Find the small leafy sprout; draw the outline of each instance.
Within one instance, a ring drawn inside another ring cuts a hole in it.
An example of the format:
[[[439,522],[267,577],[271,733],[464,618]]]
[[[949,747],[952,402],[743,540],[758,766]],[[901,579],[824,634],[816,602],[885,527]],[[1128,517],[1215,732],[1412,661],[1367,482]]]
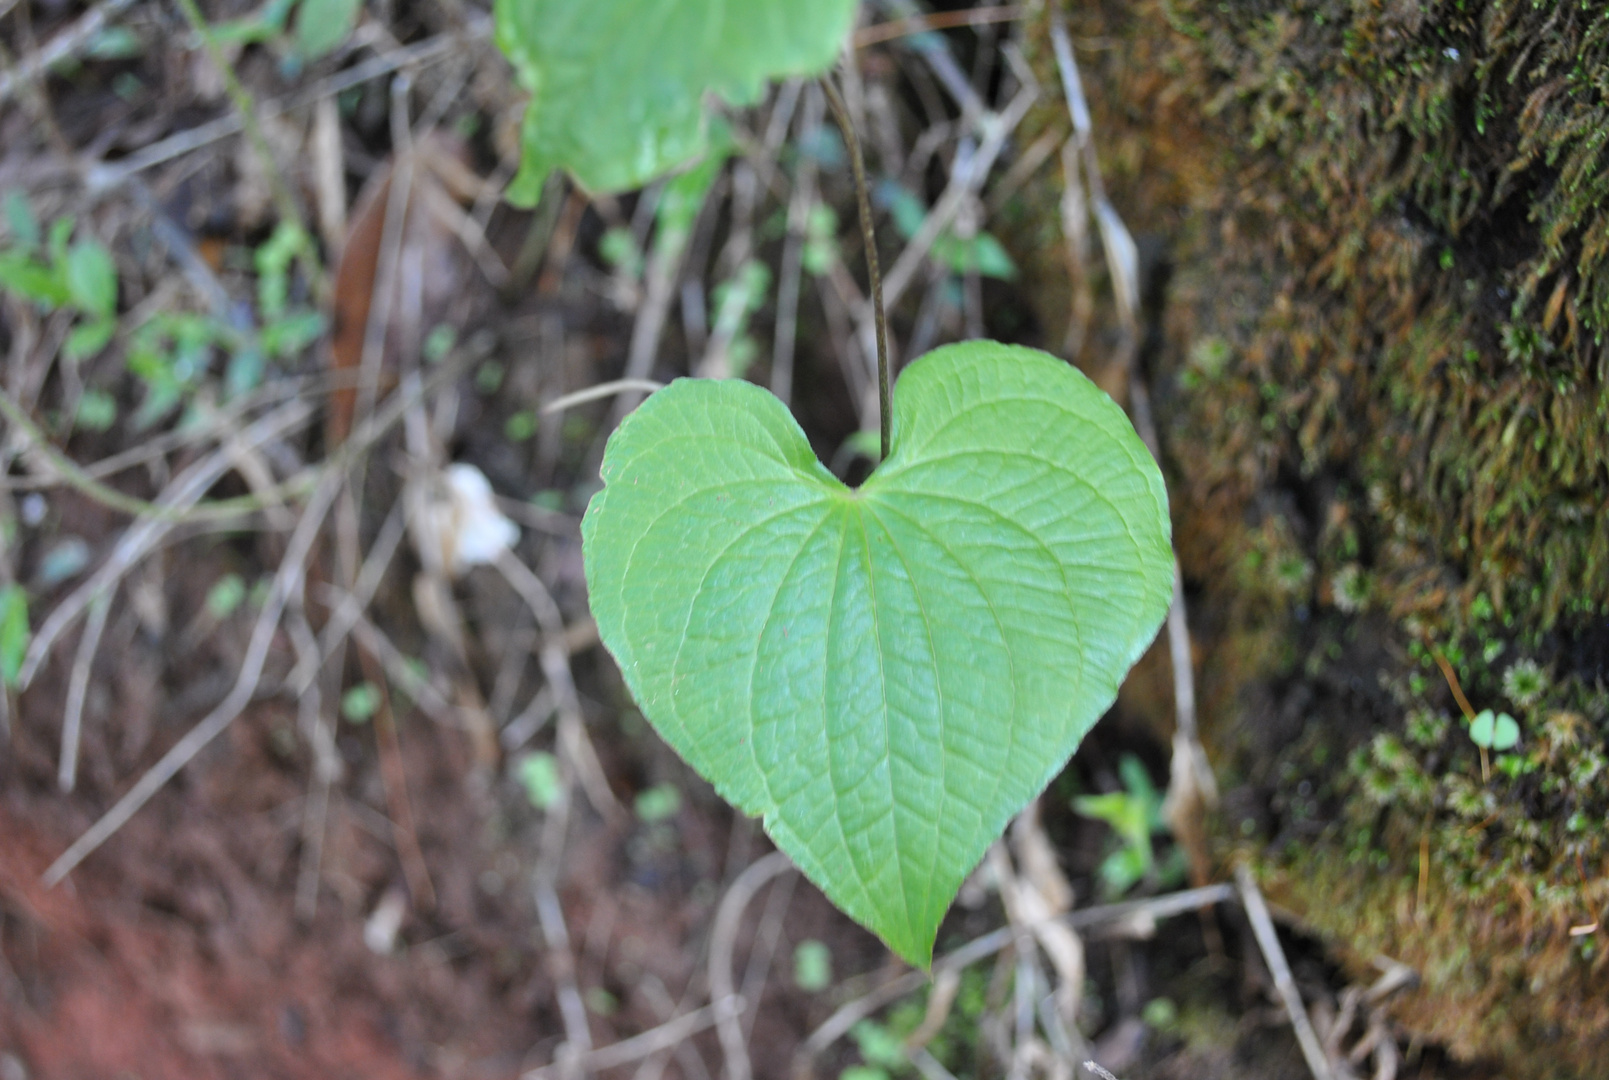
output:
[[[1477,746],[1498,751],[1506,751],[1518,744],[1520,732],[1517,722],[1507,713],[1495,713],[1488,709],[1480,712],[1471,723],[1470,734],[1472,740]]]
[[[1278,559],[1275,566],[1275,578],[1282,589],[1289,593],[1298,594],[1306,590],[1312,577],[1313,571],[1312,564],[1297,554],[1285,554]]]
[[[105,246],[90,238],[69,244],[75,221],[67,216],[54,222],[43,242],[26,201],[21,196],[6,199],[6,218],[16,244],[0,251],[0,287],[50,310],[70,310],[81,316],[64,344],[64,350],[71,359],[85,359],[103,350],[115,332],[118,283],[116,266]]]
[[[1409,740],[1420,747],[1431,748],[1441,744],[1446,734],[1449,724],[1447,716],[1424,708],[1415,712],[1407,718],[1406,733]]]
[[[116,421],[117,413],[117,403],[115,398],[105,391],[93,388],[87,388],[80,397],[75,417],[75,426],[86,430],[101,433],[110,429]]]
[[[635,281],[641,277],[644,267],[644,259],[632,230],[624,227],[614,227],[605,232],[599,242],[599,255],[608,265],[626,278]]]
[[[830,951],[824,943],[815,939],[808,939],[799,943],[794,952],[794,982],[799,989],[812,993],[818,993],[828,988],[832,981],[832,959]]]
[[[1002,280],[1013,280],[1018,270],[999,241],[988,232],[980,232],[968,239],[947,231],[934,242],[931,250],[935,260],[955,274],[973,273]],[[877,187],[876,202],[890,212],[896,228],[906,240],[913,238],[924,224],[929,211],[917,196],[896,182],[886,181]]]
[[[205,602],[206,611],[214,620],[221,621],[233,614],[247,597],[246,587],[241,577],[237,574],[230,573],[223,576],[209,590]]]
[[[764,303],[770,283],[770,273],[766,265],[757,260],[749,260],[737,269],[733,276],[717,285],[712,294],[716,313],[712,336],[729,342],[727,356],[727,365],[732,377],[741,377],[758,354],[758,345],[748,331],[750,318]]]
[[[1161,812],[1163,799],[1140,761],[1132,755],[1124,755],[1119,764],[1119,772],[1126,790],[1090,796],[1079,796],[1073,800],[1073,809],[1082,816],[1105,822],[1116,834],[1121,845],[1104,859],[1098,871],[1104,892],[1110,897],[1120,897],[1145,878],[1154,876],[1157,869],[1151,841],[1152,834],[1167,831]]]
[[[801,266],[813,276],[820,276],[827,273],[838,256],[836,236],[838,225],[837,215],[830,206],[818,203],[811,207],[807,215],[803,247],[801,251]]]
[[[679,812],[681,805],[681,796],[679,790],[671,783],[662,783],[646,789],[638,794],[634,803],[634,809],[638,818],[645,823],[652,824],[669,820]]]
[[[513,761],[512,771],[533,807],[540,810],[548,810],[557,804],[562,795],[561,783],[556,759],[553,754],[543,751],[537,751],[521,755]]]
[[[1549,687],[1549,679],[1546,673],[1533,659],[1522,659],[1510,666],[1503,676],[1503,687],[1505,695],[1518,707],[1526,708],[1538,701]]]
[[[908,1061],[902,1042],[888,1027],[871,1020],[862,1020],[851,1029],[851,1034],[863,1059],[878,1073],[886,1078],[889,1070],[895,1070],[907,1065]]]
[[[427,335],[422,346],[422,358],[429,364],[438,364],[445,360],[457,343],[457,333],[455,328],[449,324],[443,323],[435,326]]]
[[[539,424],[537,413],[533,410],[525,410],[512,414],[504,423],[504,435],[510,442],[517,443],[528,441],[536,434]]]
[[[1483,782],[1489,778],[1488,749],[1502,752],[1511,749],[1518,744],[1520,735],[1518,723],[1507,713],[1494,714],[1491,709],[1480,711],[1471,721],[1469,732],[1471,739],[1480,750]]]
[[[31,638],[27,596],[21,584],[12,583],[0,588],[0,685],[7,687],[15,686]]]
[[[1370,588],[1368,578],[1356,563],[1348,563],[1335,573],[1331,580],[1331,588],[1334,606],[1344,613],[1352,614],[1362,611],[1368,603]]]
[[[342,696],[340,703],[341,714],[350,724],[364,724],[374,717],[380,705],[380,692],[374,684],[365,681],[350,687]]]
[[[1148,1026],[1159,1031],[1167,1032],[1177,1025],[1179,1017],[1178,1008],[1171,999],[1164,997],[1157,997],[1146,1003],[1141,1012],[1141,1019]]]

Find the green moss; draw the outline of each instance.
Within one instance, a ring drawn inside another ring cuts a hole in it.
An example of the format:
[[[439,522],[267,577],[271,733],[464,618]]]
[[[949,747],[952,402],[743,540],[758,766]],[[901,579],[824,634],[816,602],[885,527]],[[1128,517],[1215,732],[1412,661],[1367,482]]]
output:
[[[1609,947],[1568,929],[1609,915],[1609,702],[1597,685],[1609,677],[1609,68],[1609,13],[1602,5],[1505,0],[1114,3],[1068,10],[1075,38],[1111,44],[1079,54],[1110,189],[1134,232],[1165,237],[1171,274],[1151,371],[1185,576],[1202,594],[1192,613],[1205,650],[1200,689],[1203,723],[1226,787],[1238,790],[1224,843],[1243,842],[1248,823],[1283,900],[1364,960],[1380,951],[1415,964],[1426,983],[1403,1017],[1461,1053],[1505,1056],[1512,1076],[1586,1075],[1609,1054]],[[1068,308],[1068,280],[1054,232],[1059,185],[1047,185],[1024,218],[1052,236],[1021,246],[1019,258],[1054,341]],[[1510,710],[1522,726],[1520,746],[1483,762],[1432,652],[1449,660],[1475,709]],[[1028,136],[1067,122],[1056,107],[1029,121]],[[1056,79],[1048,48],[1037,58],[1047,83]]]

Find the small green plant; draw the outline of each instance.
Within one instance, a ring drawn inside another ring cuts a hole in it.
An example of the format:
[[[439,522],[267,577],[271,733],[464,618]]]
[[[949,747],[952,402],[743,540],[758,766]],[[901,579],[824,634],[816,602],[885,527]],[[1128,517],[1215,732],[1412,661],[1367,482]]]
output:
[[[832,958],[830,950],[823,942],[815,939],[807,939],[797,945],[794,952],[794,982],[797,987],[811,993],[818,993],[827,989],[832,983]]]
[[[934,241],[932,256],[954,274],[977,273],[981,276],[1010,281],[1017,277],[1016,267],[998,240],[986,231],[965,239],[947,230]],[[879,200],[889,212],[897,231],[907,240],[913,238],[925,223],[928,210],[917,196],[896,182],[887,181],[879,187]]]
[[[1478,713],[1470,722],[1469,733],[1471,740],[1479,748],[1481,761],[1483,781],[1489,778],[1488,750],[1503,752],[1511,749],[1519,743],[1520,731],[1517,721],[1507,713],[1495,713],[1489,708]]]
[[[247,590],[243,580],[238,574],[230,573],[224,575],[209,589],[205,601],[206,612],[215,620],[220,621],[226,619],[236,611],[247,598]]]
[[[93,239],[71,240],[75,222],[71,217],[55,220],[43,242],[25,201],[8,196],[7,209],[15,243],[0,253],[0,287],[51,310],[70,309],[77,317],[63,348],[69,359],[85,359],[103,350],[115,333],[118,280],[116,266],[105,247]]]
[[[260,386],[268,360],[289,360],[307,348],[324,330],[325,318],[308,304],[290,302],[290,271],[295,261],[312,259],[312,238],[298,225],[284,222],[251,256],[258,278],[258,306],[262,329],[235,326],[210,314],[158,310],[127,334],[126,366],[145,386],[144,398],[132,421],[142,431],[169,415],[203,384],[220,349],[228,356],[220,390],[228,399]],[[7,221],[15,243],[0,252],[0,287],[50,310],[68,310],[77,317],[62,349],[70,360],[85,360],[105,350],[117,333],[117,269],[105,246],[92,239],[71,240],[75,221],[65,217],[53,222],[43,242],[25,201],[14,194],[6,199]],[[116,422],[116,396],[101,387],[90,386],[80,398],[73,421],[88,430],[105,431]]]
[[[0,687],[15,686],[31,638],[27,595],[21,584],[11,583],[0,588]]]
[[[679,789],[672,783],[662,783],[645,789],[636,796],[634,803],[634,810],[639,820],[647,824],[654,824],[669,821],[680,811],[682,799]]]
[[[340,46],[352,32],[362,9],[362,0],[270,0],[249,16],[212,26],[209,33],[219,43],[242,45],[254,44],[276,46],[298,65],[318,59]]]
[[[1534,660],[1522,659],[1510,666],[1503,676],[1503,687],[1505,695],[1517,706],[1523,709],[1535,704],[1549,688],[1549,680],[1547,674]]]
[[[380,690],[373,684],[364,680],[345,690],[340,701],[340,713],[351,724],[365,724],[374,717],[381,704]]]
[[[886,1026],[871,1020],[862,1020],[853,1027],[850,1033],[865,1064],[848,1067],[840,1075],[840,1080],[885,1080],[909,1068],[909,1061],[900,1038]]]
[[[537,751],[520,755],[512,764],[512,771],[532,806],[540,810],[548,810],[557,804],[562,795],[562,787],[556,758],[549,752]]]
[[[1104,858],[1098,870],[1102,889],[1109,899],[1120,897],[1144,880],[1161,876],[1152,845],[1152,835],[1168,831],[1162,815],[1163,797],[1152,782],[1143,764],[1134,755],[1123,755],[1118,770],[1126,790],[1075,797],[1072,806],[1078,814],[1106,823],[1116,835],[1119,845]],[[1169,866],[1167,876],[1175,876],[1178,868]]]

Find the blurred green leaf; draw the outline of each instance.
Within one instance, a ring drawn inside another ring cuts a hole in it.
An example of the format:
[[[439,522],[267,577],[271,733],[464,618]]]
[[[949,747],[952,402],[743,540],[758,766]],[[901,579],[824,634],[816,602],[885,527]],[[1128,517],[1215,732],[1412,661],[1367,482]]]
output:
[[[4,198],[4,215],[14,243],[23,250],[30,252],[38,248],[42,239],[39,223],[25,194],[19,188],[7,192]]]
[[[815,939],[808,939],[799,943],[794,952],[794,982],[797,987],[808,992],[817,993],[829,988],[832,980],[832,959],[830,949],[822,942]]]
[[[118,409],[116,399],[110,394],[102,390],[91,388],[85,390],[79,401],[75,418],[75,426],[91,431],[102,432],[109,430],[115,424]]]
[[[663,783],[649,788],[639,793],[634,802],[635,813],[640,820],[650,824],[667,820],[675,816],[681,805],[681,796],[679,791],[673,784]]]
[[[1517,721],[1506,712],[1494,714],[1492,710],[1488,709],[1478,713],[1470,725],[1470,738],[1477,746],[1502,752],[1511,749],[1519,742],[1520,730]]]
[[[522,119],[522,166],[507,195],[516,205],[533,205],[550,171],[562,167],[592,193],[634,189],[706,151],[709,124],[704,101],[711,94],[736,107],[757,102],[770,78],[821,74],[836,60],[859,5],[853,0],[678,0],[672,4],[656,0],[496,0],[496,38],[522,86],[533,95]]]
[[[109,26],[102,29],[91,38],[85,50],[85,55],[93,59],[106,60],[125,59],[142,55],[144,51],[143,41],[131,30],[123,26]]]
[[[521,755],[513,762],[513,771],[532,805],[537,809],[548,810],[557,803],[562,793],[557,761],[551,753],[539,751]]]
[[[111,319],[116,313],[118,281],[115,264],[104,246],[94,240],[85,240],[73,245],[68,253],[65,264],[65,280],[74,303],[85,312],[101,319]]]
[[[360,724],[368,722],[378,710],[381,702],[380,691],[374,684],[366,681],[355,684],[342,695],[340,703],[341,714],[349,723]]]
[[[15,686],[31,637],[29,622],[27,595],[22,586],[12,583],[0,588],[0,682],[7,686]]]
[[[527,441],[536,434],[539,425],[538,414],[530,409],[512,414],[504,423],[504,435],[511,442],[517,443]]]
[[[63,346],[65,354],[72,360],[82,360],[94,356],[103,350],[110,341],[116,330],[116,321],[112,318],[98,318],[91,321],[82,322],[75,326],[68,336]]]
[[[21,251],[0,252],[0,287],[53,309],[63,306],[70,300],[70,293],[61,276],[51,267],[43,264]]]
[[[219,578],[209,590],[204,604],[209,615],[216,620],[224,620],[234,613],[246,599],[247,590],[241,575],[229,573]]]
[[[298,54],[305,60],[315,60],[334,50],[346,40],[356,25],[362,6],[362,0],[302,0],[295,17],[294,30]]]
[[[870,1064],[895,1069],[908,1063],[901,1040],[881,1024],[870,1020],[862,1020],[850,1030],[863,1059]]]

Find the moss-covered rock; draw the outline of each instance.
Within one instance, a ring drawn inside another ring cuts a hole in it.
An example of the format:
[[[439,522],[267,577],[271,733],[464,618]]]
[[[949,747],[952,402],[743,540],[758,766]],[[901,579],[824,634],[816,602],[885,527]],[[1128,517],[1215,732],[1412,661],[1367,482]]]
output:
[[[1224,846],[1251,841],[1274,894],[1360,959],[1382,952],[1416,965],[1425,979],[1402,1019],[1463,1055],[1501,1057],[1512,1075],[1595,1076],[1609,1058],[1609,414],[1609,5],[1511,0],[1242,2],[1144,0],[1067,10],[1092,105],[1107,186],[1132,229],[1162,252],[1153,335],[1143,355],[1163,431],[1181,560],[1198,602],[1205,732],[1230,792],[1220,833]],[[1054,180],[1029,195],[1015,235],[1036,303],[1055,338],[1070,303]],[[1457,695],[1518,720],[1519,746],[1484,751],[1473,742]],[[1051,102],[1030,125],[1066,128],[1059,102]],[[1054,84],[1054,59],[1041,34],[1040,73]]]

